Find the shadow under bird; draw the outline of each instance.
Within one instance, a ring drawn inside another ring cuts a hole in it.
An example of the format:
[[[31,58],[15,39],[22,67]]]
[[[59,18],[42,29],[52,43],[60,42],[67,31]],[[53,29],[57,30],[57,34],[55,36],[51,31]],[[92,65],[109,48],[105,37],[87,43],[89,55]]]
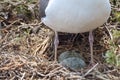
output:
[[[39,7],[40,5],[40,14],[41,20],[45,25],[49,27],[53,30],[54,30],[55,34],[54,47],[55,45],[55,62],[57,59],[57,48],[59,43],[58,36],[58,32],[74,33],[78,33],[89,32],[89,39],[90,47],[91,59],[91,63],[93,63],[93,44],[94,38],[93,40],[92,30],[93,30],[102,25],[106,22],[110,15],[111,10],[111,6],[109,0],[40,0]]]

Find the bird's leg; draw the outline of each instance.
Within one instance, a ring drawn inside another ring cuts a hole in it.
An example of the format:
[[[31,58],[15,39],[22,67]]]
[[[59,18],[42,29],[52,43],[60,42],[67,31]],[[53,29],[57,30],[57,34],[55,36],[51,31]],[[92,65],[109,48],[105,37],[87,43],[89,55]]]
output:
[[[55,50],[55,54],[54,59],[56,63],[57,61],[57,50],[59,42],[58,36],[58,32],[56,31],[55,30],[55,35],[54,44]]]
[[[93,35],[91,30],[89,33],[89,39],[90,47],[91,59],[91,64],[93,64],[94,63],[93,58],[93,44],[94,40]]]

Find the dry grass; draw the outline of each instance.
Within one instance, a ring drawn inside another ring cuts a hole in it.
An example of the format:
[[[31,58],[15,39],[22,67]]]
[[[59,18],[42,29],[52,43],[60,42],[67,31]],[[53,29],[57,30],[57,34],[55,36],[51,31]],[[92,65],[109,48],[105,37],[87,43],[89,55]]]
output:
[[[88,38],[88,33],[78,34],[79,35],[63,33],[59,33],[60,40],[60,44],[58,48],[58,57],[62,51],[63,52],[67,50],[74,50],[79,51],[84,58],[87,65],[85,68],[78,72],[72,71],[63,67],[58,63],[55,63],[53,59],[54,59],[54,51],[53,44],[54,32],[48,28],[39,21],[35,19],[26,23],[26,19],[25,21],[20,18],[16,18],[16,15],[10,15],[11,17],[6,20],[3,16],[0,16],[0,24],[4,24],[5,28],[0,29],[0,79],[3,80],[9,79],[10,80],[120,80],[120,68],[106,63],[104,55],[106,51],[110,48],[109,41],[111,38],[111,31],[113,28],[113,26],[119,26],[119,24],[115,22],[109,21],[108,25],[103,25],[108,27],[108,30],[104,27],[99,27],[98,29],[94,30],[95,39],[94,44],[94,60],[96,64],[93,66],[89,65],[90,57],[89,45]],[[10,8],[7,12],[11,11],[11,7],[7,7]],[[5,11],[0,11],[3,12]]]

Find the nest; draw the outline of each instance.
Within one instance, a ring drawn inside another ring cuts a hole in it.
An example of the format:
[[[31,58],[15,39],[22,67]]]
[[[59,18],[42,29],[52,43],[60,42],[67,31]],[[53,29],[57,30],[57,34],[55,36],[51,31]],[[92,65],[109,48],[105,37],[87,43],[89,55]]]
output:
[[[84,80],[88,79],[89,80],[93,79],[96,80],[119,80],[120,78],[120,72],[119,67],[116,67],[112,65],[110,65],[105,62],[105,58],[104,55],[107,50],[111,48],[110,47],[109,41],[111,37],[110,36],[108,29],[102,26],[93,31],[95,37],[94,38],[94,62],[97,63],[92,66],[88,64],[90,64],[90,51],[88,37],[88,33],[73,34],[65,33],[59,33],[60,44],[59,44],[58,48],[58,52],[57,56],[58,56],[63,52],[68,50],[72,50],[79,51],[81,55],[82,56],[83,56],[85,61],[87,64],[87,66],[79,71],[79,72],[69,70],[58,63],[54,62],[54,47],[53,43],[54,39],[54,32],[50,29],[44,25],[38,20],[35,19],[30,21],[25,21],[29,18],[24,19],[18,18],[14,15],[9,14],[11,17],[7,20],[2,17],[0,17],[1,22],[0,31],[0,79],[3,80],[7,79],[12,80],[63,80],[75,80],[80,79]],[[113,24],[113,22],[109,21],[109,24],[103,26],[114,26],[117,24]],[[10,12],[12,7],[8,6],[7,9],[9,10],[6,12]],[[5,28],[1,28],[4,24]],[[19,4],[14,4],[14,6],[18,5]],[[8,5],[13,4],[12,2]],[[111,27],[108,28],[111,29]]]

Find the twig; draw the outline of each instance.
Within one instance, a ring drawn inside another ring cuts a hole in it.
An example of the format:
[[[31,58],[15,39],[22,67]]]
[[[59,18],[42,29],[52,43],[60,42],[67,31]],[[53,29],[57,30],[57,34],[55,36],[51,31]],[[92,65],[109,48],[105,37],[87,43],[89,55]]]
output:
[[[0,31],[3,31],[8,29],[12,27],[13,23],[14,25],[15,23],[20,21],[20,19],[16,20],[12,23],[11,24],[6,26],[6,28],[0,29]]]
[[[7,39],[7,38],[9,34],[10,33],[7,33],[4,38],[0,40],[0,44]]]
[[[20,80],[23,80],[25,76],[26,73],[24,72]]]
[[[45,53],[44,52],[47,48],[49,44],[50,43],[48,43],[50,39],[49,35],[43,42],[43,43],[37,45],[36,47],[37,47],[33,54],[35,55],[33,56],[36,56],[38,51],[41,50],[40,53],[41,54]]]
[[[87,71],[83,76],[84,77],[87,75],[98,66],[98,62],[97,64],[93,66],[89,71],[88,69],[88,73]]]
[[[113,37],[110,31],[106,25],[105,26],[105,27],[108,32],[110,36],[111,40],[113,40]]]

